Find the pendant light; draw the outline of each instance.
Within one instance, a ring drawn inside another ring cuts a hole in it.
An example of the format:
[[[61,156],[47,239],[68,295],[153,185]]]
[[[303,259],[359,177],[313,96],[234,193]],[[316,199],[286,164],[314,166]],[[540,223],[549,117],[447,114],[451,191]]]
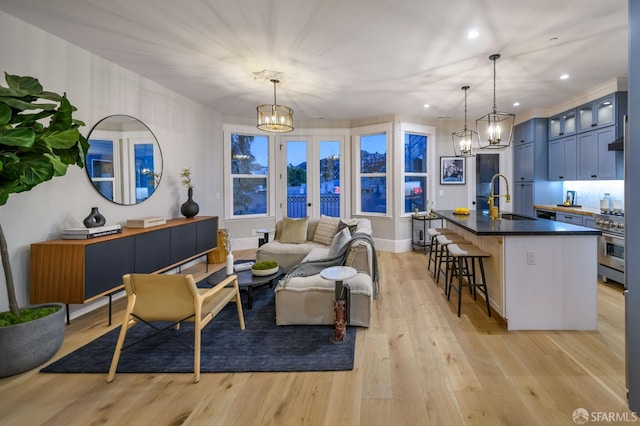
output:
[[[257,128],[264,131],[278,133],[290,132],[294,130],[293,125],[293,110],[286,106],[278,105],[276,98],[276,86],[280,81],[277,79],[270,79],[274,87],[274,104],[265,104],[257,106]]]
[[[476,120],[477,132],[479,145],[481,149],[500,149],[510,146],[513,136],[513,130],[515,119],[515,115],[510,113],[498,112],[496,106],[496,61],[500,58],[501,54],[493,54],[488,58],[493,61],[493,108],[492,112]]]
[[[464,86],[460,89],[464,90],[464,129],[460,131],[452,133],[452,137],[454,152],[456,157],[468,157],[473,156],[472,151],[472,145],[474,140],[477,139],[477,132],[473,130],[469,130],[467,126],[467,92],[470,86]]]

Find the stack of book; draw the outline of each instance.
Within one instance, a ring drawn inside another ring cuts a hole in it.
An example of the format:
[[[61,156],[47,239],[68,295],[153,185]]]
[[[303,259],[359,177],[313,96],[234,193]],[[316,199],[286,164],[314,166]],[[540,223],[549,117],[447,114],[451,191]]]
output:
[[[89,239],[109,235],[120,233],[122,232],[121,225],[117,224],[118,225],[112,225],[89,228],[69,228],[64,230],[62,235],[62,239]]]

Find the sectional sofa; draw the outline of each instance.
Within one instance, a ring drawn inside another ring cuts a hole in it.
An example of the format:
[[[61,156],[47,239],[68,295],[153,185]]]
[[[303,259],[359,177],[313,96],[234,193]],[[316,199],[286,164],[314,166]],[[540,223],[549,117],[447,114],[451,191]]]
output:
[[[277,325],[312,324],[334,324],[333,304],[335,283],[321,277],[319,273],[306,274],[299,272],[308,269],[303,266],[314,266],[310,270],[319,271],[318,265],[326,265],[327,260],[355,268],[357,272],[356,276],[343,282],[350,288],[350,325],[369,327],[371,320],[373,299],[377,296],[378,290],[377,262],[370,221],[364,218],[344,219],[323,217],[319,219],[284,219],[276,223],[275,239],[257,249],[256,260],[275,260],[287,271],[285,277],[281,279],[275,289],[276,321]],[[294,229],[296,235],[292,235],[289,229]]]

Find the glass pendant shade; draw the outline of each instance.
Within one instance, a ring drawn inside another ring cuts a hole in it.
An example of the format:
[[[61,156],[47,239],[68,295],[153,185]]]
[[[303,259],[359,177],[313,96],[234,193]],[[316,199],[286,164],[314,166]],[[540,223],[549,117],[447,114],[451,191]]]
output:
[[[269,132],[282,133],[289,132],[294,130],[293,123],[293,110],[286,106],[278,105],[276,99],[276,85],[280,81],[273,79],[271,81],[274,86],[274,104],[265,104],[257,106],[257,128],[261,130]]]
[[[468,157],[473,156],[472,149],[473,142],[477,139],[477,132],[467,128],[467,91],[471,86],[463,86],[462,88],[465,92],[465,110],[464,129],[460,131],[452,133],[452,139],[455,156],[460,157]]]
[[[492,112],[476,120],[476,124],[478,137],[478,142],[481,149],[500,149],[510,146],[513,136],[513,131],[515,120],[515,115],[510,113],[498,112],[496,106],[496,60],[500,58],[500,54],[494,54],[488,58],[494,62],[493,85],[493,108]]]

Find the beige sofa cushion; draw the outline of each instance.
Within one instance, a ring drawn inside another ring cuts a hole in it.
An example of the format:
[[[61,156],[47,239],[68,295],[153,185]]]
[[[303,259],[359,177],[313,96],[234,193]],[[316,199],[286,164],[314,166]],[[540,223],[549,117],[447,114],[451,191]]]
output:
[[[295,265],[301,262],[313,250],[317,248],[322,248],[329,252],[326,246],[310,241],[300,244],[295,244],[283,243],[278,240],[274,240],[260,247],[256,253],[256,261],[271,260],[276,262],[287,272]]]
[[[287,284],[285,280],[281,280],[275,290],[276,298],[276,325],[304,324],[334,324],[334,317],[333,300],[335,296],[335,282],[323,279],[320,274],[307,277],[292,277]],[[354,277],[343,282],[350,287],[351,294],[350,303],[350,325],[357,326],[369,327],[372,316],[373,291],[371,278],[368,274],[359,273]]]
[[[330,245],[334,236],[335,236],[341,219],[327,216],[322,216],[319,221],[317,225],[313,240],[314,242],[326,245]]]
[[[346,228],[348,228],[350,233],[352,234],[356,232],[360,220],[356,218],[352,218],[350,219],[341,219],[339,222],[338,227],[336,232],[339,232]]]
[[[283,219],[282,233],[279,240],[283,243],[299,244],[307,242],[307,230],[309,218],[301,218],[297,219],[287,218]]]

